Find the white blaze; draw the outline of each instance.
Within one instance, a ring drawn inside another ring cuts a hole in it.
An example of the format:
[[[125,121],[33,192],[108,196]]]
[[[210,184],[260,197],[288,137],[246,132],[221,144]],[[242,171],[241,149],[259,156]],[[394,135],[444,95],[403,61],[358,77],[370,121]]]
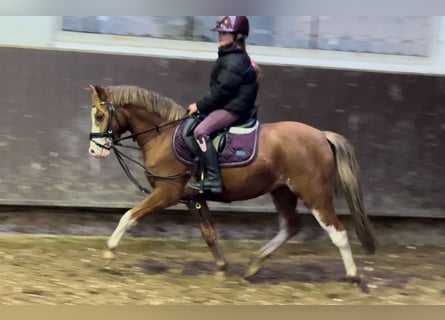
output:
[[[106,149],[99,146],[100,145],[109,145],[111,142],[109,138],[95,138],[91,140],[93,140],[98,143],[97,144],[92,141],[90,141],[89,150],[89,154],[94,157],[97,158],[102,158],[107,157],[110,153],[110,151]],[[101,131],[99,127],[97,126],[95,118],[95,112],[96,108],[94,106],[91,110],[91,119],[92,127],[90,132],[93,133],[100,133]]]

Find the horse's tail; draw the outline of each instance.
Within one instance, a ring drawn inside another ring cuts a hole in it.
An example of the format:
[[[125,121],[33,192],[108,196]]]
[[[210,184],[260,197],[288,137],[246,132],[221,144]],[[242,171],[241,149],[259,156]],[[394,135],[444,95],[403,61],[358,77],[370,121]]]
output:
[[[353,148],[349,141],[343,136],[333,132],[325,131],[325,136],[330,144],[335,156],[337,179],[335,189],[336,193],[341,190],[345,197],[352,216],[356,232],[362,246],[366,253],[371,254],[375,252],[376,246],[376,241],[373,229],[364,209],[362,194],[360,188],[358,178],[358,165]]]

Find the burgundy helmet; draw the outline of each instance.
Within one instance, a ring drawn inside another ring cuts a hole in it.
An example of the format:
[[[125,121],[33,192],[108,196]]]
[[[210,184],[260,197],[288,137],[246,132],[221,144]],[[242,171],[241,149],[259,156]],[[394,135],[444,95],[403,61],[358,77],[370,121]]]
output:
[[[246,16],[221,16],[216,22],[214,27],[210,30],[220,32],[241,33],[248,37],[249,31],[249,22]]]

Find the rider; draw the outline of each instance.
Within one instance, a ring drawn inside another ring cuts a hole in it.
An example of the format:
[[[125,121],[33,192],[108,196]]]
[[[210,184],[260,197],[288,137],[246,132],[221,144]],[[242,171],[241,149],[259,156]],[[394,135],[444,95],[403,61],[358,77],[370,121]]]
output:
[[[218,31],[218,57],[211,72],[208,93],[187,107],[190,115],[198,112],[206,118],[196,127],[193,133],[201,151],[198,155],[205,171],[205,177],[203,181],[197,182],[189,182],[188,186],[194,189],[203,190],[209,190],[215,193],[222,193],[222,184],[218,162],[217,152],[213,146],[210,136],[218,130],[225,128],[238,121],[247,120],[254,109],[258,90],[257,74],[260,70],[246,52],[245,40],[249,33],[249,22],[246,16],[223,16],[218,19],[212,31]]]

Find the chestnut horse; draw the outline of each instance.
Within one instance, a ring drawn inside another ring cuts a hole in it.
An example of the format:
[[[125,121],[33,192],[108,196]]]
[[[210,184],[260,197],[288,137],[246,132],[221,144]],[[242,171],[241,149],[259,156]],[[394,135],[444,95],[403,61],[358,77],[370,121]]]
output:
[[[245,275],[249,278],[259,270],[263,261],[299,231],[296,201],[300,198],[304,205],[308,208],[339,250],[345,267],[347,280],[359,282],[360,278],[353,257],[345,228],[336,215],[333,202],[334,191],[341,191],[345,196],[353,219],[355,230],[365,252],[369,254],[375,251],[375,240],[370,222],[365,214],[357,174],[358,169],[355,155],[349,142],[342,136],[333,132],[321,131],[303,123],[287,121],[261,124],[259,131],[257,156],[252,163],[242,167],[221,168],[224,189],[218,199],[225,202],[248,200],[270,192],[279,216],[279,230],[275,237],[257,251]],[[214,257],[217,271],[226,269],[227,262],[217,241],[217,235],[206,202],[206,198],[187,187],[188,180],[193,178],[192,169],[177,159],[172,148],[172,140],[175,128],[185,118],[186,110],[172,100],[157,93],[133,86],[113,86],[105,87],[89,85],[92,91],[91,128],[89,154],[97,158],[103,158],[109,155],[114,143],[125,132],[129,131],[142,150],[147,177],[152,189],[151,193],[135,206],[124,214],[107,242],[108,249],[103,256],[108,259],[113,258],[113,253],[125,232],[142,216],[159,212],[180,202],[185,202],[190,210],[200,217],[200,230]]]

